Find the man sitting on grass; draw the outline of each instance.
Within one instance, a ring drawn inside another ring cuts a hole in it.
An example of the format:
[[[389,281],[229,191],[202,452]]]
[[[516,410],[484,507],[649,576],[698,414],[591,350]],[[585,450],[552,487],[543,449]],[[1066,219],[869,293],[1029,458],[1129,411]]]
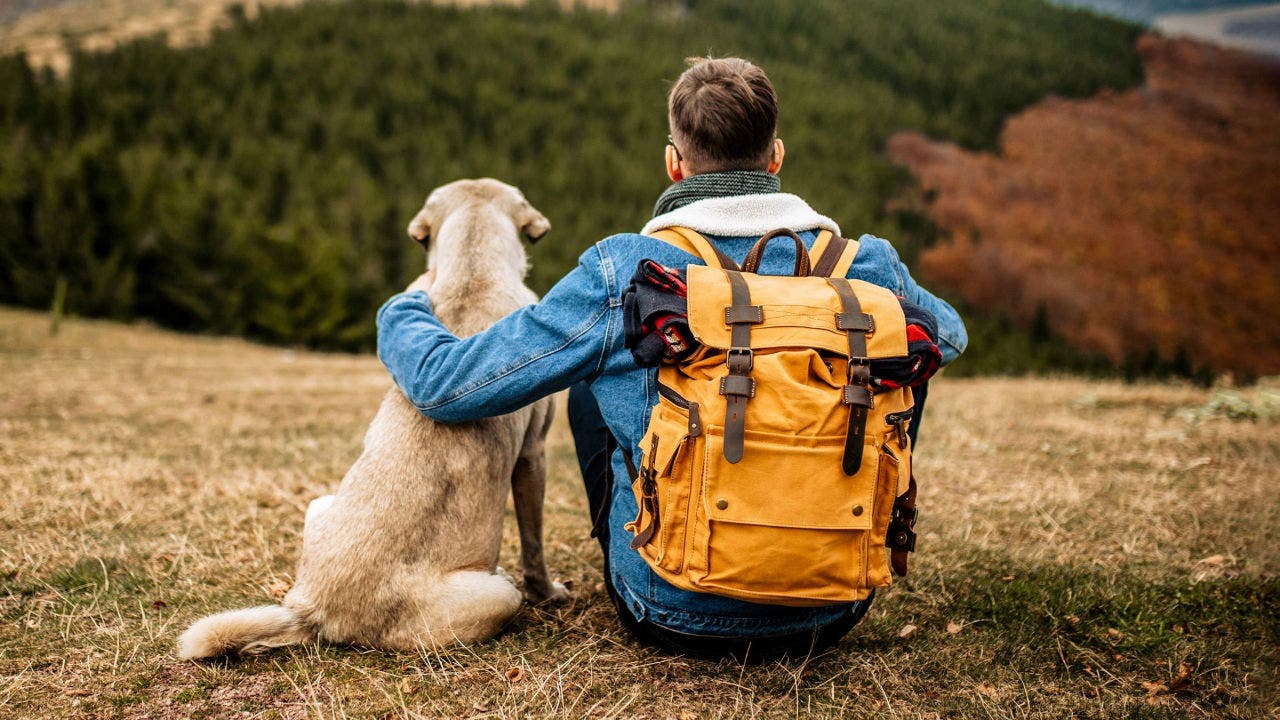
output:
[[[641,640],[672,651],[703,657],[802,655],[831,646],[862,618],[872,600],[806,608],[766,605],[678,589],[657,576],[628,542],[624,525],[637,516],[637,504],[629,484],[623,449],[635,455],[651,409],[658,401],[656,369],[639,367],[624,342],[623,295],[632,272],[643,258],[674,269],[703,263],[701,259],[645,234],[623,233],[601,240],[580,257],[579,264],[536,304],[520,309],[482,333],[459,341],[433,316],[427,275],[387,302],[378,314],[379,355],[400,388],[425,415],[437,421],[458,422],[507,413],[556,391],[570,387],[569,416],[596,532],[604,554],[604,583],[623,624]],[[695,60],[670,90],[668,110],[671,136],[665,151],[666,171],[673,183],[658,199],[654,216],[641,233],[682,226],[703,234],[724,254],[740,263],[762,234],[780,227],[790,228],[810,247],[821,230],[841,234],[835,222],[811,209],[800,197],[779,192],[784,146],[776,134],[778,110],[774,89],[762,69],[740,58]],[[968,340],[963,323],[954,308],[917,285],[888,241],[864,234],[847,277],[878,284],[931,313],[937,319],[937,342],[945,364],[961,354]],[[760,266],[761,273],[788,274],[795,259],[791,250],[777,243],[769,247]],[[910,433],[914,441],[925,397],[920,385]]]

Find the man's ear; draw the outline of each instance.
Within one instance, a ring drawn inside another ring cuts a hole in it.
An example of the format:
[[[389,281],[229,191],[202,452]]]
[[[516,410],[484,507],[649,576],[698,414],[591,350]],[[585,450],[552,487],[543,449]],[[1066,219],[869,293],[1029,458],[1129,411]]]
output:
[[[785,155],[785,148],[781,138],[775,138],[773,145],[773,150],[770,162],[767,169],[770,174],[777,174],[782,166]]]
[[[667,175],[672,182],[678,182],[684,179],[684,174],[679,153],[674,146],[670,144],[666,146],[665,157],[665,164]]]
[[[431,233],[432,232],[429,220],[427,218],[426,207],[418,212],[409,224],[407,230],[410,237],[426,248],[429,242]]]
[[[526,203],[517,219],[520,224],[520,229],[531,243],[537,242],[550,230],[551,224],[539,211]]]

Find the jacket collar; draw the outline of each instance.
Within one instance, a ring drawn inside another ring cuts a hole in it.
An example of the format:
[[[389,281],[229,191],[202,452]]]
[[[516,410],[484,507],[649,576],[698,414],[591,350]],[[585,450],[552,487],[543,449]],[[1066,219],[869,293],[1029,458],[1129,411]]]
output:
[[[841,230],[833,220],[816,212],[800,197],[786,193],[770,193],[704,199],[689,204],[653,218],[640,231],[644,235],[669,227],[686,227],[703,234],[732,237],[757,236],[778,228],[787,228],[796,232],[815,229],[827,229],[839,236]]]

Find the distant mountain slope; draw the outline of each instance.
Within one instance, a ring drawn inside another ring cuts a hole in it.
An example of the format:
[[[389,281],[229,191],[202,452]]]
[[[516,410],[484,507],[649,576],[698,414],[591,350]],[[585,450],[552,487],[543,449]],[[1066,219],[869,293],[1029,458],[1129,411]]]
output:
[[[264,6],[293,5],[305,0],[24,0],[10,11],[11,17],[0,16],[0,53],[24,52],[34,66],[50,68],[63,75],[69,67],[70,60],[66,37],[87,50],[105,50],[123,42],[160,34],[176,45],[187,45],[205,41],[215,28],[226,24],[228,8],[237,4],[251,18]]]
[[[954,290],[970,304],[990,311],[1003,310],[1029,327],[1038,321],[1077,347],[1123,362],[1156,349],[1165,359],[1180,357],[1215,370],[1255,374],[1280,373],[1280,132],[1280,66],[1254,56],[1196,43],[1148,36],[1139,43],[1148,76],[1143,88],[1079,101],[1049,99],[1010,119],[1002,135],[999,154],[973,153],[911,133],[894,136],[889,145],[893,158],[913,170],[932,200],[927,213],[950,237],[921,254],[921,274]]]
[[[749,55],[769,71],[783,101],[779,129],[789,148],[783,184],[853,233],[871,232],[901,242],[906,227],[883,207],[905,180],[881,150],[893,131],[911,127],[971,147],[992,147],[1005,118],[1051,93],[1081,97],[1105,87],[1130,87],[1142,78],[1132,25],[1027,0],[863,0],[624,2],[617,13],[561,12],[554,3],[462,9],[419,3],[350,0],[265,9],[253,20],[238,20],[202,45],[176,49],[152,38],[98,53],[78,53],[66,78],[48,80],[16,57],[0,57],[0,302],[48,308],[57,288],[65,286],[67,311],[85,315],[149,318],[175,328],[248,335],[275,342],[346,348],[371,348],[375,309],[423,266],[422,250],[403,230],[431,187],[461,177],[494,176],[520,186],[554,224],[552,235],[533,249],[531,286],[544,291],[578,264],[580,254],[607,234],[641,228],[667,181],[661,162],[666,133],[665,92],[688,58],[708,53]]]
[[[264,7],[295,5],[308,0],[17,0],[0,4],[0,54],[24,51],[33,65],[49,67],[59,74],[64,74],[70,65],[69,50],[63,38],[69,38],[87,50],[105,50],[123,42],[158,34],[162,35],[173,45],[182,46],[205,42],[215,28],[228,26],[228,11],[237,6],[251,19]],[[441,4],[468,5],[491,4],[522,4],[522,0],[441,0]],[[579,5],[595,8],[610,8],[616,6],[618,0],[576,0]]]

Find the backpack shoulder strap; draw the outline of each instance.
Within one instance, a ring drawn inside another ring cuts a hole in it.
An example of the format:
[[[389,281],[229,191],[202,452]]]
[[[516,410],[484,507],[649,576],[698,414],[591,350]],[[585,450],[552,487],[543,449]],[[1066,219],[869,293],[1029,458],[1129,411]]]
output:
[[[810,276],[845,278],[859,249],[859,242],[855,240],[849,240],[835,235],[826,229],[819,233],[810,252],[811,257],[817,258],[810,272]]]
[[[672,227],[655,231],[649,235],[703,259],[708,266],[735,271],[740,269],[736,262],[703,236],[695,231],[685,227]]]

